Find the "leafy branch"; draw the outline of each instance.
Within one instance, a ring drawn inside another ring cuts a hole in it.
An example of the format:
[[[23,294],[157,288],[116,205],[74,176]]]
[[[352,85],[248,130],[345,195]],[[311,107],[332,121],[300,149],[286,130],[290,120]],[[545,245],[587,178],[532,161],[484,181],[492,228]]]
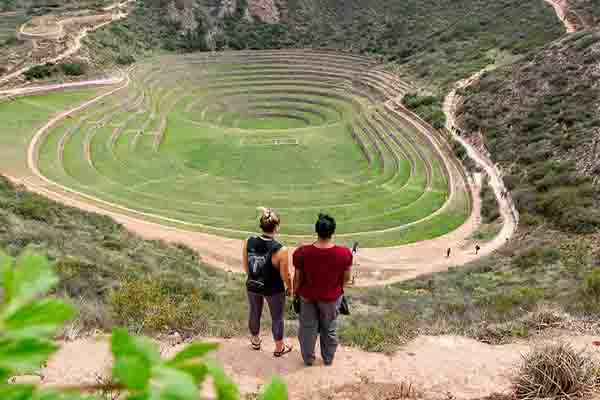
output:
[[[47,295],[58,282],[58,278],[54,272],[51,263],[44,257],[28,252],[16,260],[0,254],[0,270],[3,291],[0,306],[0,400],[68,400],[99,399],[99,393],[119,391],[124,400],[200,400],[200,388],[210,375],[218,400],[237,400],[241,397],[238,388],[218,365],[205,357],[217,349],[217,344],[196,342],[189,345],[170,359],[162,359],[157,347],[150,339],[131,335],[126,329],[114,329],[111,338],[111,349],[114,361],[111,378],[104,383],[57,387],[50,390],[27,384],[9,384],[9,378],[39,369],[58,349],[53,339],[57,331],[76,314],[76,309],[72,305]],[[265,389],[260,398],[264,400],[287,400],[287,388],[280,378],[275,378]]]

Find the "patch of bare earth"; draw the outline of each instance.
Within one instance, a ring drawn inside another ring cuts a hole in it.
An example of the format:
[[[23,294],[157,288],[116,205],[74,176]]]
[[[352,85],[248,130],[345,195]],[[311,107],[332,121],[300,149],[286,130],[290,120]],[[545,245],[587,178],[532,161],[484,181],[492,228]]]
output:
[[[248,0],[248,8],[251,16],[259,19],[263,22],[272,24],[280,22],[280,13],[278,8],[274,0]]]
[[[600,337],[588,336],[541,338],[531,342],[494,346],[457,336],[420,337],[410,342],[392,355],[365,352],[349,347],[340,347],[333,365],[328,368],[320,363],[313,367],[305,367],[300,357],[298,341],[290,340],[296,350],[282,359],[275,359],[271,352],[274,345],[270,337],[265,336],[263,350],[258,352],[251,350],[247,338],[221,339],[206,339],[220,343],[220,348],[214,356],[246,394],[255,393],[275,375],[279,375],[287,382],[292,399],[385,399],[389,400],[410,397],[470,399],[510,391],[512,378],[524,355],[537,345],[562,340],[577,349],[590,349],[595,358],[600,356],[593,344]],[[96,337],[61,343],[61,349],[48,363],[41,373],[43,385],[49,386],[90,383],[96,383],[107,375],[112,361],[106,337]],[[185,345],[166,340],[159,343],[163,356],[168,357],[180,350]],[[205,389],[210,395],[210,388]]]

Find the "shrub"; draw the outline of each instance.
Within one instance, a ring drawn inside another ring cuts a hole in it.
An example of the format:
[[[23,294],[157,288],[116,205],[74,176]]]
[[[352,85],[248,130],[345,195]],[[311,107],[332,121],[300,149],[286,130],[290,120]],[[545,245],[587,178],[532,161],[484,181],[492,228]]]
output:
[[[535,349],[524,358],[513,381],[516,398],[525,400],[541,398],[566,399],[574,397],[582,397],[590,393],[596,388],[598,375],[598,365],[588,353],[575,351],[570,345],[561,343],[548,345]]]
[[[84,74],[86,69],[84,64],[78,63],[67,63],[65,64],[61,64],[60,68],[65,75],[72,76],[79,76]]]
[[[121,288],[113,292],[110,298],[110,303],[115,314],[117,322],[133,329],[138,332],[146,331],[150,332],[161,331],[168,327],[175,316],[176,306],[171,298],[162,292],[161,284],[157,281],[128,279],[122,284]]]
[[[586,293],[594,299],[596,303],[600,303],[600,269],[596,269],[588,274],[585,279],[585,289]]]
[[[119,54],[116,59],[116,63],[120,65],[129,65],[135,63],[135,61],[136,61],[134,56],[130,54]]]
[[[56,67],[51,63],[47,63],[43,65],[38,65],[33,67],[24,73],[27,80],[42,79],[48,78],[53,75],[56,71]]]
[[[376,319],[358,317],[343,325],[339,331],[341,341],[350,345],[355,345],[366,351],[383,352],[389,353],[394,351],[397,346],[404,344],[417,335],[417,328],[414,314],[409,314],[393,312],[389,312]]]

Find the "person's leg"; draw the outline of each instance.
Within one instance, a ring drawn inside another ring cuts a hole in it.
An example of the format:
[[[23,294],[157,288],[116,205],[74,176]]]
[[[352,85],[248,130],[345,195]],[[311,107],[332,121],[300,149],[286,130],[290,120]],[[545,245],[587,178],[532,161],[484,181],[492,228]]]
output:
[[[252,343],[256,346],[260,341],[259,337],[260,329],[260,325],[264,301],[264,297],[262,295],[254,293],[248,291],[249,309],[249,330],[252,337]]]
[[[270,312],[272,321],[272,332],[276,347],[275,350],[277,352],[284,350],[284,320],[285,298],[285,293],[282,293],[266,297]]]
[[[332,365],[338,345],[337,328],[337,318],[339,314],[339,305],[341,298],[338,301],[329,303],[318,302],[320,333],[320,340],[321,354],[325,364],[328,365]]]
[[[299,321],[299,340],[301,349],[301,353],[305,364],[309,366],[313,365],[315,358],[315,349],[319,326],[318,315],[318,311],[316,303],[308,302],[301,298],[301,303]]]

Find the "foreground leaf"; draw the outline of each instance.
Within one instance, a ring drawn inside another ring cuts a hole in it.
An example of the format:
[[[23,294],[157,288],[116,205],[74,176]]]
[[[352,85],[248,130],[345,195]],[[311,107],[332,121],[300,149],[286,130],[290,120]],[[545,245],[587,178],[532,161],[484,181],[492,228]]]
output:
[[[284,381],[280,378],[274,378],[270,384],[265,388],[262,395],[260,396],[260,400],[288,400],[288,393],[286,385]]]
[[[199,390],[191,376],[178,370],[162,366],[158,366],[153,371],[153,376],[151,392],[149,399],[152,400],[199,400]]]
[[[207,363],[209,373],[212,377],[214,382],[214,386],[217,393],[217,400],[239,400],[240,395],[237,386],[227,376],[223,370],[211,361]]]
[[[124,329],[115,329],[112,338],[112,351],[114,359],[113,374],[115,378],[129,389],[138,390],[143,390],[147,388],[151,375],[152,365],[160,363],[160,356],[153,343],[147,339],[132,336]]]
[[[17,309],[5,318],[5,327],[7,331],[7,335],[11,337],[47,337],[52,335],[66,322],[74,316],[75,310],[73,306],[57,300],[51,299],[46,299],[39,302],[26,305]]]
[[[194,343],[189,345],[183,350],[175,355],[169,364],[176,365],[186,361],[191,361],[202,357],[209,353],[214,351],[218,348],[218,344],[214,343]]]
[[[52,269],[49,261],[45,257],[26,252],[19,260],[17,266],[8,267],[4,269],[4,300],[7,305],[6,314],[12,314],[17,309],[23,305],[29,303],[37,297],[45,294],[58,283],[58,278]]]
[[[29,400],[32,398],[35,388],[33,385],[12,385],[2,384],[0,387],[0,399],[5,400]]]
[[[0,341],[0,369],[4,370],[8,370],[14,373],[30,372],[40,367],[58,348],[55,344],[49,341],[30,338],[17,340],[4,340]]]

